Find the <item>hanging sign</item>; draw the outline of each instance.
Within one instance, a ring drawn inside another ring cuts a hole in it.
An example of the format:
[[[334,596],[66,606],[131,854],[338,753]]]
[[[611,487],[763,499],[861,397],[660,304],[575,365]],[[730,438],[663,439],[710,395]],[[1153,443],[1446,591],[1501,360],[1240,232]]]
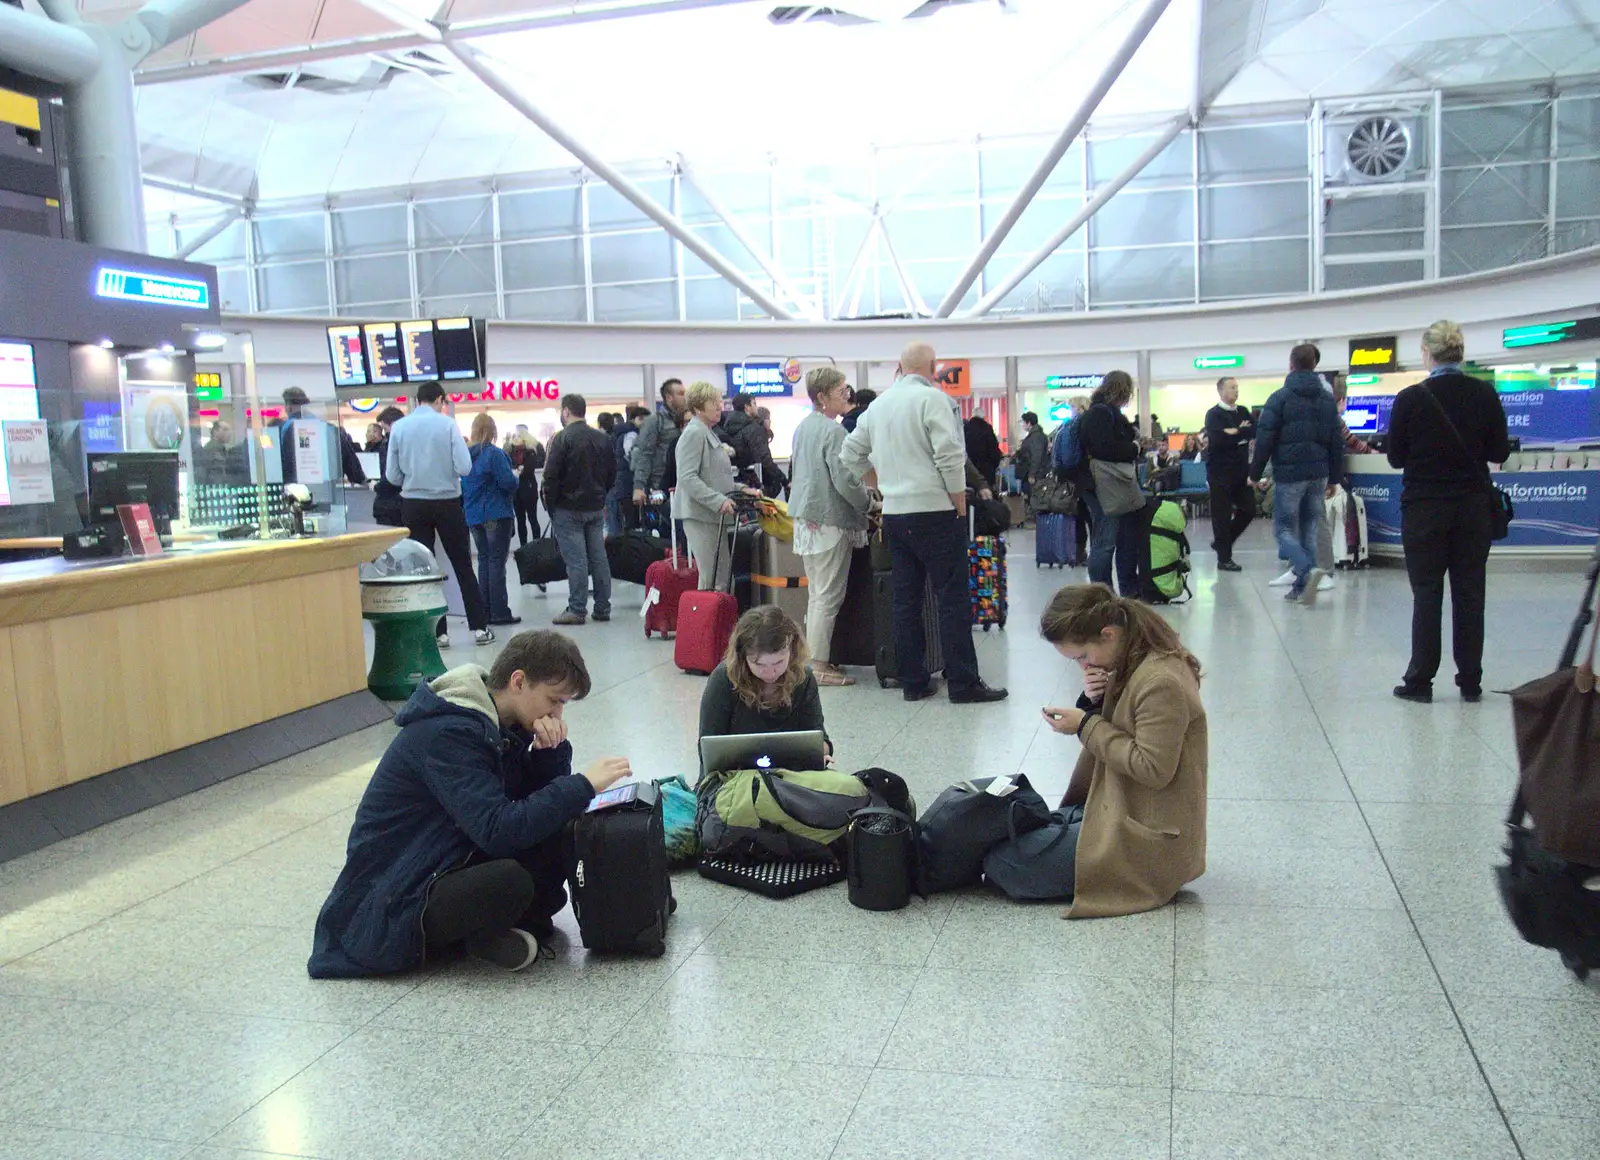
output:
[[[737,364],[725,364],[729,397],[740,393],[756,397],[792,397],[801,376],[801,364],[797,358],[778,361],[748,361]]]
[[[1196,357],[1193,361],[1193,365],[1196,370],[1234,369],[1243,367],[1246,359],[1243,355],[1207,355]]]
[[[1548,323],[1505,329],[1503,333],[1503,346],[1508,349],[1514,349],[1553,344],[1573,340],[1600,338],[1600,316],[1583,319]]]
[[[955,398],[967,398],[971,396],[972,388],[970,360],[946,360],[935,363],[935,383],[948,395]]]
[[[1349,368],[1351,372],[1361,372],[1391,373],[1398,370],[1397,349],[1397,336],[1387,336],[1352,340],[1349,344]]]

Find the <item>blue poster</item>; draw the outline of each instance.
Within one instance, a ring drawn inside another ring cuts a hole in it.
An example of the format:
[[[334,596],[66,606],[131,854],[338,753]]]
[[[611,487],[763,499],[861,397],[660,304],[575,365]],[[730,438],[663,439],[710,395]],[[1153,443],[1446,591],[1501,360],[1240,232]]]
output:
[[[749,361],[738,364],[726,364],[729,396],[741,393],[757,397],[792,397],[801,376],[801,368],[798,358],[779,361]]]
[[[1600,415],[1596,414],[1596,392],[1593,388],[1573,390],[1543,389],[1508,391],[1502,389],[1499,396],[1507,417],[1508,434],[1526,444],[1575,444],[1600,441]]]
[[[120,403],[110,402],[84,401],[84,417],[80,427],[82,445],[85,452],[114,452],[122,450],[122,409]]]
[[[1513,498],[1514,514],[1509,536],[1498,545],[1506,547],[1591,547],[1600,533],[1600,474],[1592,471],[1543,471],[1533,472],[1496,473],[1493,480]],[[1370,544],[1401,545],[1401,476],[1397,474],[1356,474],[1351,476],[1352,491],[1365,501]]]

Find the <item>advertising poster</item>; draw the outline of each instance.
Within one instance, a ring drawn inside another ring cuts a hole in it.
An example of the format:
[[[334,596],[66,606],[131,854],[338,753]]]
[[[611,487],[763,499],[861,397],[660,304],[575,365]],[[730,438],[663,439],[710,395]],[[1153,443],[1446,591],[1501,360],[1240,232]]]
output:
[[[324,460],[323,449],[326,442],[325,425],[300,418],[288,427],[292,441],[297,482],[310,485],[328,482],[328,474]]]
[[[1595,483],[1597,474],[1585,470],[1496,473],[1493,480],[1510,494],[1515,512],[1509,536],[1496,546],[1510,548],[1591,547],[1600,531],[1600,492]],[[1401,477],[1397,475],[1352,475],[1352,490],[1365,500],[1370,544],[1401,545]]]
[[[47,422],[35,420],[12,420],[0,422],[0,440],[3,444],[4,471],[0,473],[0,504],[20,505],[54,502]]]
[[[148,385],[129,383],[124,390],[124,414],[125,448],[131,451],[180,451],[184,448],[188,426],[188,403],[185,389],[168,385]]]

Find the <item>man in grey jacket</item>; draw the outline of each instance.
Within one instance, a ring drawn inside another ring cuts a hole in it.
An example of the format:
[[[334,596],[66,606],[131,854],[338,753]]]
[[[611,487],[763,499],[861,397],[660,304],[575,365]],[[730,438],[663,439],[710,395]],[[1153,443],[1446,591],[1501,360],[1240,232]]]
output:
[[[632,449],[629,463],[634,479],[633,502],[640,508],[649,503],[652,492],[666,489],[675,483],[675,446],[688,417],[687,392],[681,380],[672,377],[661,384],[660,395],[664,410],[659,410],[642,423]]]
[[[954,704],[1004,700],[1007,690],[989,687],[981,680],[973,641],[969,589],[966,478],[967,459],[960,425],[945,394],[933,385],[935,355],[926,343],[911,343],[901,354],[899,379],[863,415],[840,449],[840,460],[847,469],[863,477],[873,470],[883,497],[884,531],[892,556],[894,638],[904,699],[912,702],[932,695],[933,687],[926,663],[926,642],[922,614],[925,586],[931,581],[939,609],[939,631],[945,658],[949,698]]]

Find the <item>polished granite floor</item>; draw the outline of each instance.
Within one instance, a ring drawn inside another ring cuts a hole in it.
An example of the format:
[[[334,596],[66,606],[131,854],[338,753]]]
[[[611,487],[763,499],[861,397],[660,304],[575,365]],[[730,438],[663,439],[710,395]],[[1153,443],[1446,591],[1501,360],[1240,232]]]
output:
[[[840,887],[777,903],[681,874],[668,956],[656,961],[589,960],[565,914],[558,959],[515,977],[463,962],[388,981],[310,982],[303,971],[314,915],[336,871],[355,802],[392,729],[376,728],[0,867],[0,1157],[33,1160],[243,1160],[270,1155],[357,1158],[872,1158],[1353,1158],[1593,1160],[1600,1152],[1600,987],[1578,985],[1551,954],[1521,945],[1498,907],[1491,880],[1501,814],[1514,780],[1507,703],[1406,705],[1388,695],[1403,666],[1410,604],[1403,574],[1387,569],[1346,578],[1315,612],[1289,606],[1266,583],[1278,570],[1259,526],[1239,576],[1215,577],[1209,553],[1197,557],[1199,599],[1169,615],[1205,663],[1212,734],[1209,872],[1173,906],[1139,917],[1066,924],[1055,906],[1018,906],[980,890],[938,897],[889,915],[853,910]],[[1074,698],[1077,678],[1030,629],[1049,591],[1078,574],[1034,570],[1029,533],[1012,536],[1011,629],[977,636],[985,676],[1013,691],[1002,706],[909,705],[872,683],[824,693],[829,725],[846,766],[881,765],[905,774],[923,802],[961,776],[1023,771],[1047,794],[1062,790],[1078,746],[1039,727],[1038,707]],[[698,680],[676,672],[667,645],[642,640],[636,588],[623,590],[615,623],[580,628],[596,692],[569,712],[581,760],[621,749],[644,776],[679,773],[692,765]],[[1501,689],[1550,667],[1577,597],[1576,575],[1519,572],[1492,577],[1488,684]],[[528,590],[520,605],[531,627],[561,608],[561,596]],[[449,661],[487,660],[490,651],[456,647]]]

